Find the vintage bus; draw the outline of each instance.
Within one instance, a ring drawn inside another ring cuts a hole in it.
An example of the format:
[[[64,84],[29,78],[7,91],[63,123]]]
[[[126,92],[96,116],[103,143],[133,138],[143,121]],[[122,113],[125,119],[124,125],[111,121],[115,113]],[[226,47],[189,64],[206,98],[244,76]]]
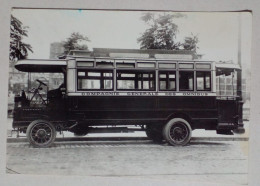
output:
[[[148,137],[155,142],[165,141],[171,145],[176,146],[186,145],[190,140],[194,129],[214,130],[219,134],[231,135],[235,132],[244,133],[242,114],[241,69],[238,64],[226,63],[217,63],[212,61],[192,60],[180,60],[156,58],[132,58],[68,56],[64,59],[56,60],[24,60],[18,61],[15,67],[19,71],[31,73],[62,73],[64,82],[59,88],[47,91],[47,96],[42,96],[41,91],[47,84],[37,79],[39,86],[34,88],[31,96],[24,91],[19,95],[15,97],[15,107],[13,113],[13,128],[20,132],[26,133],[29,143],[35,147],[47,147],[54,143],[56,132],[69,131],[77,135],[83,136],[89,133],[106,132],[122,132],[138,130],[145,131]]]

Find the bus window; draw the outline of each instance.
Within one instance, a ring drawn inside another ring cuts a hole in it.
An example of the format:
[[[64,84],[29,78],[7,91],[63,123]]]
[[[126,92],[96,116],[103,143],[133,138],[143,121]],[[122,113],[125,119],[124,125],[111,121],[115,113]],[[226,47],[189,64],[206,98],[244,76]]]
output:
[[[169,69],[176,69],[176,64],[174,63],[160,63],[158,64],[160,69],[161,68],[164,69],[162,68]]]
[[[200,91],[210,91],[211,89],[211,72],[207,71],[208,72],[198,71],[196,72],[196,76],[197,90]]]
[[[113,74],[112,70],[102,71],[96,71],[82,70],[78,70],[78,90],[112,90],[113,88]]]
[[[96,62],[96,67],[105,68],[113,68],[114,65],[113,62]]]
[[[187,63],[183,64],[185,63],[180,63],[179,65],[179,69],[194,69],[194,64],[190,63]]]
[[[120,90],[155,90],[155,72],[144,72],[140,71],[136,72],[132,71],[117,71],[117,89]]]
[[[179,90],[182,91],[187,91],[194,90],[194,72],[192,71],[180,71],[179,74]]]
[[[77,62],[77,67],[93,67],[94,66],[94,62],[92,61],[79,61],[81,62]]]
[[[217,96],[237,96],[237,72],[232,69],[218,69],[216,75],[216,86]]]
[[[136,78],[135,79],[136,74],[135,73],[127,72],[125,73],[117,72],[117,89],[135,89],[135,80]]]
[[[196,65],[196,69],[211,69],[211,64],[205,64],[197,63]]]
[[[116,66],[118,68],[135,68],[135,63],[117,63]]]
[[[137,63],[137,67],[142,68],[155,68],[155,63],[139,62]]]
[[[164,72],[159,72],[159,90],[176,90],[176,72],[168,72],[162,71]]]

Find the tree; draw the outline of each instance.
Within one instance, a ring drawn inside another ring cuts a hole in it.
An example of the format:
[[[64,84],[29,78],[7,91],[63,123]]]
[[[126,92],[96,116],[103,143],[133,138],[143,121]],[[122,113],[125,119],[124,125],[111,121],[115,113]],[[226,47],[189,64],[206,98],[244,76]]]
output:
[[[189,37],[185,37],[185,41],[182,45],[185,50],[195,51],[194,52],[196,53],[197,52],[197,48],[199,48],[197,45],[199,41],[198,38],[197,34],[195,37],[191,32],[191,36]]]
[[[64,53],[66,54],[71,50],[88,50],[88,46],[85,44],[81,44],[79,43],[84,41],[87,42],[91,41],[87,38],[89,37],[84,36],[77,32],[73,32],[70,37],[66,39],[67,40],[63,42],[63,46],[65,50]]]
[[[142,14],[144,15],[140,18],[148,25],[148,27],[144,32],[137,40],[138,43],[140,43],[140,48],[143,49],[158,49],[175,50],[179,50],[183,49],[187,50],[191,50],[196,52],[198,40],[198,36],[185,37],[185,41],[184,43],[176,42],[176,36],[179,31],[178,30],[178,26],[174,23],[174,19],[185,17],[186,16],[180,13],[170,14],[157,15],[147,12],[149,13]]]
[[[27,33],[28,31],[26,30],[30,27],[24,26],[23,27],[23,23],[12,15],[11,16],[11,21],[10,32],[11,30],[10,37],[11,41],[10,42],[10,53],[9,57],[10,61],[16,61],[20,59],[24,59],[27,58],[28,54],[28,51],[33,52],[32,48],[30,44],[27,44],[22,41],[23,39],[23,37],[28,37]]]

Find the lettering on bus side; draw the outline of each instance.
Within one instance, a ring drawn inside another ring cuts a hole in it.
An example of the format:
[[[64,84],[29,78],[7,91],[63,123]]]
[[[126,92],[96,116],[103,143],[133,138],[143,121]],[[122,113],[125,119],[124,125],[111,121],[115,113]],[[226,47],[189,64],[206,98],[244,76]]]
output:
[[[84,96],[208,96],[209,94],[205,92],[186,92],[182,93],[168,92],[82,92],[81,95]]]
[[[159,94],[156,92],[127,92],[127,95],[130,96],[156,96]]]
[[[119,96],[123,95],[128,96],[158,96],[158,93],[156,92],[127,92],[123,93],[117,92],[81,92],[82,96]],[[173,93],[167,93],[168,96],[168,94],[170,95],[174,95],[172,94],[176,95]]]
[[[117,92],[82,92],[82,96],[119,96],[119,93]]]
[[[208,96],[208,93],[206,93],[200,92],[202,93],[196,92],[185,92],[184,94],[183,92],[183,96]]]
[[[172,92],[167,92],[166,91],[165,96],[176,96],[176,93]]]

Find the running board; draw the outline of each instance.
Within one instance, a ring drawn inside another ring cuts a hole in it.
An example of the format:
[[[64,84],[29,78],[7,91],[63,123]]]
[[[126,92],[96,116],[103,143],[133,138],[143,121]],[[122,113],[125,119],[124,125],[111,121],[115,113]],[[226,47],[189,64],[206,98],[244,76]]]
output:
[[[96,128],[90,127],[88,131],[88,133],[133,133],[135,131],[144,131],[144,130],[140,128],[136,128],[120,127],[94,127]]]

